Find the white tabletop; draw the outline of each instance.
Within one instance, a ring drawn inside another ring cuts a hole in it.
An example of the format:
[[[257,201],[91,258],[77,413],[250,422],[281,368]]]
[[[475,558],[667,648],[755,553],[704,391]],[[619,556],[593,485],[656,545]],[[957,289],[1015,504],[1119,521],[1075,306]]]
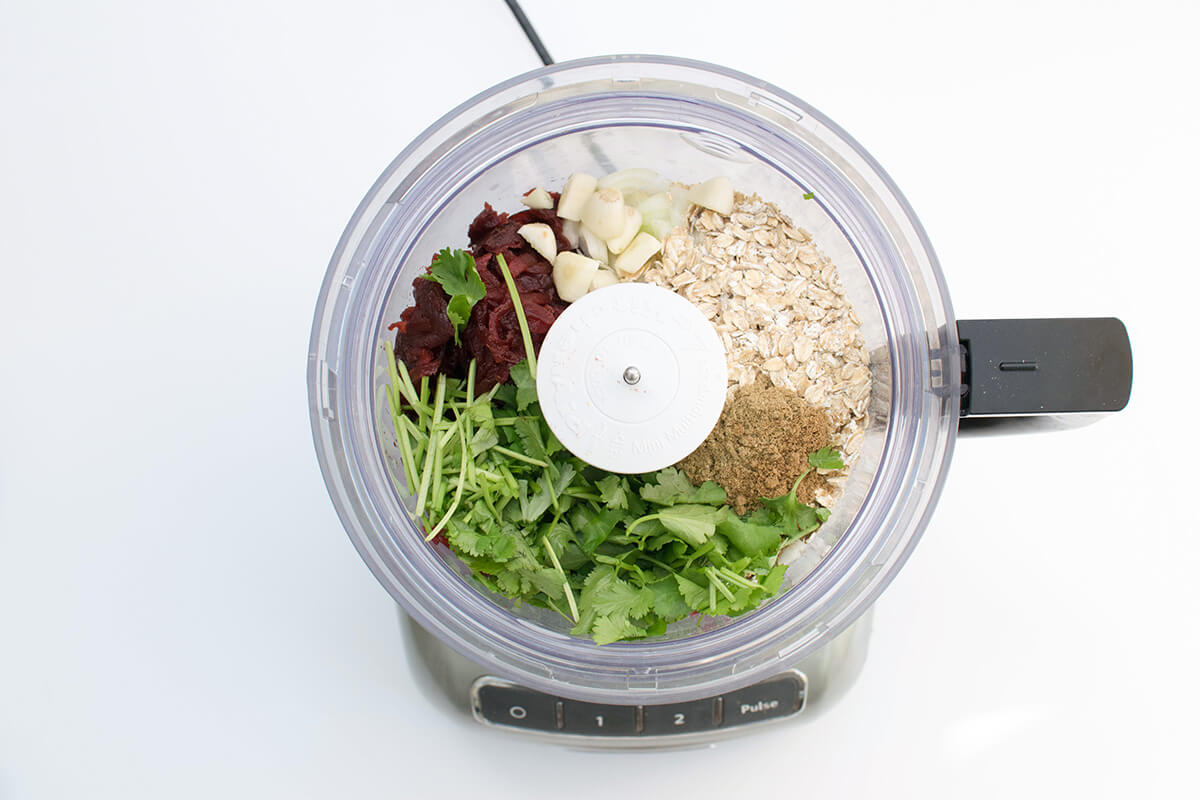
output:
[[[872,651],[858,686],[827,717],[701,751],[611,756],[561,751],[501,736],[436,710],[411,679],[393,605],[348,543],[324,490],[308,431],[304,369],[311,314],[328,258],[356,203],[395,154],[439,114],[481,89],[538,63],[501,1],[445,2],[22,3],[0,9],[0,352],[7,370],[0,408],[0,798],[429,797],[1068,797],[1195,796],[1200,536],[1196,481],[1195,343],[1200,115],[1195,98],[1197,7],[1191,3],[1012,2],[990,7],[954,2],[734,3],[526,2],[555,58],[648,50],[721,62],[785,87],[835,119],[875,155],[906,193],[938,250],[960,317],[1119,315],[1128,324],[1135,352],[1135,388],[1128,410],[1092,426],[1065,432],[960,440],[943,499],[916,554],[878,604]]]

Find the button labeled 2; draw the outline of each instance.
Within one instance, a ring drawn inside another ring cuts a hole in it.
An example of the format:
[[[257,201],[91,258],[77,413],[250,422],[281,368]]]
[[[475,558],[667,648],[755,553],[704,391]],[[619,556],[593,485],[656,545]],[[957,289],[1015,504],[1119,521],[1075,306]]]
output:
[[[694,732],[716,728],[715,703],[712,698],[698,701],[664,705],[647,705],[643,709],[644,733],[648,735],[662,735]]]

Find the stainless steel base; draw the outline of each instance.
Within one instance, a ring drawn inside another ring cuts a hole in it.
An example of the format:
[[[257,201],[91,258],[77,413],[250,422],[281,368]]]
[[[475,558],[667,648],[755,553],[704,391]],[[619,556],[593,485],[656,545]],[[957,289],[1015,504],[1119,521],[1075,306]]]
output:
[[[697,732],[654,736],[594,736],[556,731],[535,731],[496,725],[488,726],[495,730],[570,747],[593,749],[647,749],[704,746],[731,737],[769,730],[783,724],[815,719],[846,693],[858,677],[865,661],[872,617],[869,610],[850,627],[818,652],[794,664],[781,665],[780,673],[795,671],[803,676],[807,688],[800,711],[790,716]],[[491,675],[434,637],[401,612],[401,625],[405,635],[410,666],[415,679],[433,703],[444,711],[479,720],[473,701],[473,690],[480,682],[503,677]]]

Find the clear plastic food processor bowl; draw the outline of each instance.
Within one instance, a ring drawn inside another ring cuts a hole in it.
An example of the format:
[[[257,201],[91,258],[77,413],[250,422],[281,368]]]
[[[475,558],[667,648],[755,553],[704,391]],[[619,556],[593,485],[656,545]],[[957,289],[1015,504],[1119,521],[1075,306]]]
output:
[[[900,568],[923,530],[942,485],[957,429],[961,376],[954,315],[934,254],[910,207],[874,160],[841,129],[795,97],[748,76],[709,64],[663,57],[619,56],[565,63],[516,77],[468,101],[435,123],[397,157],[362,201],[333,255],[317,306],[308,361],[311,418],[316,448],[329,492],[350,538],[379,581],[420,625],[489,671],[550,694],[600,702],[659,703],[716,694],[769,677],[813,653],[865,612]],[[519,608],[478,588],[451,552],[426,543],[404,486],[382,386],[387,380],[382,346],[393,338],[386,328],[411,301],[411,284],[442,246],[466,246],[466,227],[487,201],[501,210],[518,210],[518,197],[535,185],[557,190],[571,172],[605,173],[632,166],[652,168],[667,178],[689,183],[727,174],[737,188],[775,202],[833,259],[861,323],[874,375],[869,425],[860,458],[832,518],[792,559],[786,591],[757,611],[699,631],[694,621],[677,622],[664,638],[603,646],[569,635],[565,619],[528,605]]]

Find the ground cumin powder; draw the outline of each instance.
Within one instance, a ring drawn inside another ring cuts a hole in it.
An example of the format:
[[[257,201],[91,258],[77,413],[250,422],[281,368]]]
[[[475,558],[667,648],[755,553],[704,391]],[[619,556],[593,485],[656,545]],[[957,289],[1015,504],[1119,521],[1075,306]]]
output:
[[[677,465],[696,485],[710,479],[724,488],[730,505],[741,515],[758,504],[759,499],[781,496],[789,490],[799,475],[809,468],[807,455],[830,444],[830,421],[823,410],[810,405],[792,390],[775,386],[761,374],[756,382],[742,387],[727,402],[716,426],[701,446]],[[813,492],[825,485],[825,479],[814,470],[801,482],[797,495],[801,503],[813,503]]]

